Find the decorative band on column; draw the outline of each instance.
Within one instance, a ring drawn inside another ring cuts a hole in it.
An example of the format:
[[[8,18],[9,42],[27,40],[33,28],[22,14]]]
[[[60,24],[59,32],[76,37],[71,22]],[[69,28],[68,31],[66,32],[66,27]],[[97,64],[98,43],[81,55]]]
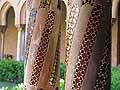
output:
[[[59,65],[60,61],[60,44],[61,32],[59,32],[59,34],[57,44],[57,48],[56,49],[54,62],[53,66],[51,70],[51,73],[49,81],[49,85],[54,86],[55,86],[58,74]]]
[[[41,0],[40,3],[39,9],[40,8],[45,8],[49,6],[50,6],[50,4],[51,0]]]
[[[87,3],[91,4],[91,7],[93,5],[95,0],[84,0],[82,1],[82,5],[83,5]]]
[[[78,54],[78,59],[76,63],[74,74],[73,76],[72,87],[71,89],[74,90],[80,90],[81,87],[85,76],[89,61],[90,58],[94,47],[96,38],[96,34],[100,27],[100,24],[101,16],[103,13],[103,9],[101,5],[96,5],[92,8],[94,9],[92,10],[90,18],[89,18],[85,34],[84,35],[84,39],[83,37],[82,43],[80,49],[79,56]]]
[[[105,45],[103,50],[103,54],[100,59],[101,60],[97,60],[100,61],[98,66],[97,69],[97,77],[95,85],[93,90],[108,90],[110,89],[106,89],[107,85],[107,83],[106,83],[108,78],[110,77],[110,72],[111,74],[110,70],[111,72],[111,60],[110,62],[111,58],[111,42],[110,37],[107,37],[104,45]]]
[[[26,41],[26,45],[25,49],[26,47],[25,54],[26,60],[27,60],[29,52],[29,49],[31,41],[33,30],[35,24],[37,11],[34,7],[33,9],[30,10],[29,23],[28,21],[27,34]]]
[[[68,63],[69,55],[70,55],[70,51],[72,43],[74,31],[75,27],[77,23],[78,15],[79,17],[79,12],[80,10],[78,5],[73,5],[72,9],[71,10],[68,22],[67,32],[66,39],[66,61],[65,59],[66,65]]]
[[[32,1],[34,0],[27,0],[27,8],[30,10],[32,7]]]
[[[41,42],[39,44],[38,50],[37,51],[37,55],[36,53],[34,64],[32,70],[32,74],[30,82],[30,86],[31,85],[37,86],[40,75],[43,65],[44,60],[47,53],[48,46],[50,37],[51,34],[54,26],[55,18],[55,14],[54,10],[50,10],[48,14],[48,16],[46,22],[45,27],[42,33]]]

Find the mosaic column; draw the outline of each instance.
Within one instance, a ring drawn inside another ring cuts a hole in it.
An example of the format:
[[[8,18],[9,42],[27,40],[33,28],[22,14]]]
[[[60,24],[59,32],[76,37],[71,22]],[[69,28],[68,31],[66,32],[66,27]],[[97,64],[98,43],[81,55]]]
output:
[[[0,32],[1,36],[0,34],[1,40],[1,41],[0,45],[1,43],[0,47],[1,45],[0,50],[0,59],[4,59],[4,44],[5,38],[6,26],[0,26]]]
[[[110,0],[69,0],[69,2],[72,1],[72,2],[68,4],[69,6],[67,18],[67,26],[66,50],[66,63],[65,90],[110,90],[111,78],[111,5],[112,7],[111,2]]]
[[[58,2],[57,0],[32,0],[31,6],[33,7],[30,10],[29,18],[27,27],[26,52],[26,61],[27,59],[25,70],[25,76],[24,80],[25,90],[57,90],[58,88],[58,82],[59,82],[58,78],[59,72],[58,68],[59,60],[59,42],[57,41],[60,41],[58,37],[59,35],[59,25],[60,21],[59,16],[60,18],[60,12]]]

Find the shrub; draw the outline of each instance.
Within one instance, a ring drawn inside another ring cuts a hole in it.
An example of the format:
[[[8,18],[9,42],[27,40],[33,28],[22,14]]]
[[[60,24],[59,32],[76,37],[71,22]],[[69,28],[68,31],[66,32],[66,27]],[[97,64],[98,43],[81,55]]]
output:
[[[10,60],[0,60],[0,81],[9,82],[15,83],[19,83],[23,82],[24,76],[24,63],[20,61]]]
[[[62,79],[60,79],[60,90],[64,90],[64,80]]]
[[[65,66],[62,62],[60,65],[60,78],[63,79],[64,79],[64,72]]]
[[[12,85],[12,86],[8,84],[8,86],[4,86],[0,87],[0,90],[23,90],[23,86],[24,87],[23,83],[19,84]]]
[[[17,86],[13,87],[13,89],[11,90],[23,90],[24,85],[23,84],[23,83],[19,84]]]
[[[112,70],[112,80],[111,84],[112,82],[111,86],[111,90],[120,90],[120,68],[117,68],[113,67]]]
[[[65,65],[61,63],[60,66],[60,90],[64,90],[64,73]]]

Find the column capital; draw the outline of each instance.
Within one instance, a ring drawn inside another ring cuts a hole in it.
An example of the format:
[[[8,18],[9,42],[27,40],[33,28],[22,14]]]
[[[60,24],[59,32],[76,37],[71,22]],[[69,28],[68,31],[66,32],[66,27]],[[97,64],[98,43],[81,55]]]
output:
[[[23,55],[24,57],[22,49],[24,49],[22,45],[23,45],[24,38],[25,28],[25,24],[18,24],[16,25],[15,25],[18,31],[18,35],[17,46],[17,55],[16,60],[18,60],[18,61],[23,59]]]
[[[19,32],[20,31],[25,30],[25,28],[26,24],[17,24],[15,25]]]
[[[0,32],[5,33],[6,32],[7,26],[3,25],[0,25]]]

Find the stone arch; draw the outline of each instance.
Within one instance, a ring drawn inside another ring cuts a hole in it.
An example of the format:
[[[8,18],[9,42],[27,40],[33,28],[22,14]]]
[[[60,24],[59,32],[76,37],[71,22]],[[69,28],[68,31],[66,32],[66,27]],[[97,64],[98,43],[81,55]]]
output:
[[[9,56],[14,59],[16,59],[17,45],[17,36],[18,36],[17,32],[17,28],[15,26],[15,12],[13,7],[11,7],[7,10],[6,19],[6,30],[5,34],[4,38],[5,36],[4,41],[4,58],[8,59],[7,56]]]
[[[22,6],[20,12],[20,22],[21,24],[25,24],[26,22],[26,1],[25,1]]]
[[[10,24],[10,23],[14,25],[15,24],[15,11],[14,11],[14,8],[10,6],[10,8],[7,10],[7,13],[6,13],[6,25],[8,27],[8,24]],[[11,18],[12,21],[9,21],[9,18]],[[12,15],[11,17],[9,13],[11,13]],[[9,23],[8,23],[9,22]]]
[[[14,9],[10,3],[11,2],[6,1],[3,5],[0,12],[0,17],[1,17],[0,21],[0,25],[6,25],[6,23],[7,11],[10,10],[8,9],[12,7]]]

